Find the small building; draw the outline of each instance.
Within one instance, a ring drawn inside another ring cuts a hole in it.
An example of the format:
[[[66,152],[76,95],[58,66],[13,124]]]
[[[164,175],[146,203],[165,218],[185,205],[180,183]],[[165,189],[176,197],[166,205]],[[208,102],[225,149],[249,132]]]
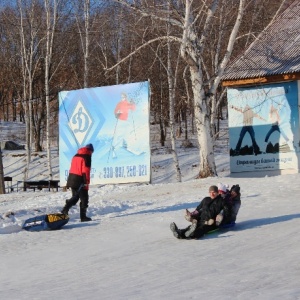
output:
[[[233,60],[226,70],[222,79],[222,85],[228,88],[227,92],[229,123],[230,167],[231,173],[255,172],[256,175],[294,173],[299,172],[300,142],[299,108],[300,74],[300,1],[296,0],[267,27],[248,48],[242,55]]]

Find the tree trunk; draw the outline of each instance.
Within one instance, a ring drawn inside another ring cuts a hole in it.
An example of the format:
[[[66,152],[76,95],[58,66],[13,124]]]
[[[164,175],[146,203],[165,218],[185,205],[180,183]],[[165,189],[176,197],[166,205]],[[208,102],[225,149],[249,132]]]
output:
[[[182,181],[181,171],[180,169],[178,157],[176,149],[175,134],[176,134],[175,121],[175,93],[176,83],[177,67],[177,63],[176,63],[175,73],[173,71],[171,59],[171,43],[169,40],[167,43],[168,48],[167,69],[168,78],[169,90],[169,108],[170,114],[169,112],[170,126],[170,135],[171,139],[172,151],[174,167],[175,168],[177,181],[180,182]],[[170,33],[170,28],[169,23],[167,26],[168,34]],[[178,62],[179,59],[175,61]]]
[[[165,145],[165,136],[163,124],[164,123],[160,114],[159,125],[160,123],[160,142],[162,147],[166,146]]]
[[[210,118],[209,111],[207,103],[208,99],[205,98],[205,94],[204,90],[201,85],[202,79],[200,75],[198,75],[202,73],[198,70],[195,70],[195,68],[190,69],[191,72],[192,86],[195,101],[194,108],[195,122],[197,133],[197,137],[199,146],[200,168],[198,176],[200,178],[204,178],[208,177],[217,176],[214,154],[213,147],[213,137],[210,124]]]
[[[0,194],[5,194],[4,176],[3,166],[2,159],[2,154],[1,145],[0,147]]]
[[[90,31],[89,33],[90,27],[90,0],[85,0],[84,4],[84,8],[85,26],[85,42],[84,61],[84,87],[87,88],[89,83],[88,84],[89,72],[89,55]]]
[[[45,69],[45,83],[46,105],[46,141],[47,159],[47,163],[49,179],[52,180],[53,178],[52,166],[51,157],[51,147],[50,126],[50,81],[50,65],[52,57],[53,43],[54,35],[56,26],[57,10],[57,4],[56,0],[54,1],[53,8],[53,18],[51,15],[51,10],[49,0],[45,0],[44,4],[46,12],[46,23],[47,29],[46,34]],[[51,24],[51,16],[52,18],[52,27]]]

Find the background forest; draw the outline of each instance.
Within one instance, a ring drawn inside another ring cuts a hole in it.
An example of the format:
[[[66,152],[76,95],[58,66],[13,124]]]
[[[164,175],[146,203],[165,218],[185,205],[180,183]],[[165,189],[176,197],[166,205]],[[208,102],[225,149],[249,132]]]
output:
[[[192,130],[197,132],[201,158],[199,177],[205,177],[215,174],[214,160],[208,156],[219,131],[218,121],[222,117],[222,108],[227,106],[225,91],[220,83],[222,74],[230,60],[242,53],[272,20],[293,1],[286,0],[277,1],[269,0],[194,0],[134,1],[112,0],[108,1],[86,0],[0,0],[0,120],[26,123],[26,145],[28,170],[31,158],[31,151],[47,150],[49,174],[51,178],[51,146],[58,144],[58,91],[128,83],[149,80],[151,85],[151,122],[160,125],[160,140],[162,147],[167,137],[167,127],[172,141],[180,134],[184,134],[187,146],[189,137],[187,122],[192,123]],[[174,161],[176,166],[176,148],[174,143]],[[181,180],[179,172],[177,180]]]

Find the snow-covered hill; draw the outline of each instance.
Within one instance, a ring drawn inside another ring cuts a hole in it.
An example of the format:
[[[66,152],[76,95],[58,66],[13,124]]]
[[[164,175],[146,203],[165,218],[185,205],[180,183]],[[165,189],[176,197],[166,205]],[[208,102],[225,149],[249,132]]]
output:
[[[91,188],[88,214],[95,220],[90,223],[79,223],[79,206],[70,209],[70,222],[58,231],[29,232],[19,229],[24,220],[33,216],[59,211],[71,192],[49,192],[45,191],[11,193],[6,195],[0,195],[0,289],[1,299],[23,300],[32,299],[48,299],[54,296],[69,299],[214,299],[219,300],[246,299],[300,299],[300,269],[297,263],[299,246],[298,228],[300,224],[300,203],[295,196],[300,189],[300,178],[299,174],[260,178],[234,179],[229,177],[192,180],[181,183],[163,183],[148,185],[111,185]],[[208,235],[199,240],[176,240],[169,229],[170,222],[175,221],[180,228],[189,225],[183,216],[185,207],[193,209],[206,194],[209,186],[220,181],[233,185],[238,182],[242,189],[242,204],[236,226],[233,230]]]
[[[229,159],[226,150],[215,155],[220,177],[194,180],[193,176],[197,173],[197,151],[193,148],[180,151],[180,162],[184,175],[184,183],[175,183],[169,154],[158,151],[153,157],[153,184],[108,185],[91,187],[88,214],[95,221],[86,223],[79,222],[79,207],[73,207],[70,211],[70,222],[58,231],[28,232],[20,229],[23,221],[33,216],[59,211],[71,192],[23,191],[0,195],[0,291],[1,299],[19,300],[59,298],[68,300],[99,299],[142,299],[188,299],[239,300],[300,299],[300,268],[298,264],[299,248],[300,203],[296,196],[300,189],[300,174],[258,178],[231,178],[229,172]],[[241,187],[242,203],[235,228],[210,234],[199,240],[178,240],[171,234],[169,223],[175,221],[180,228],[189,225],[183,216],[185,208],[193,209],[207,193],[209,185],[221,182],[231,185],[239,183]],[[23,170],[24,157],[9,158],[8,153],[4,153],[5,170],[16,176],[13,170]],[[38,155],[30,171],[33,178],[43,171],[44,164]]]

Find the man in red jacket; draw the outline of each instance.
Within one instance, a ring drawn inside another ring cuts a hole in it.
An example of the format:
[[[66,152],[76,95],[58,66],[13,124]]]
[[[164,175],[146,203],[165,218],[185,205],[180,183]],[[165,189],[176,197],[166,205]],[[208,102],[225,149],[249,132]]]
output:
[[[94,152],[93,144],[87,144],[86,146],[79,149],[77,153],[72,159],[71,165],[67,182],[67,187],[70,187],[72,191],[72,198],[66,201],[66,205],[64,207],[61,212],[68,215],[69,210],[72,206],[77,204],[77,203],[80,198],[80,214],[81,222],[91,221],[91,218],[87,217],[86,214],[88,206],[88,202],[89,198],[88,191],[90,182],[91,160],[92,153]]]

